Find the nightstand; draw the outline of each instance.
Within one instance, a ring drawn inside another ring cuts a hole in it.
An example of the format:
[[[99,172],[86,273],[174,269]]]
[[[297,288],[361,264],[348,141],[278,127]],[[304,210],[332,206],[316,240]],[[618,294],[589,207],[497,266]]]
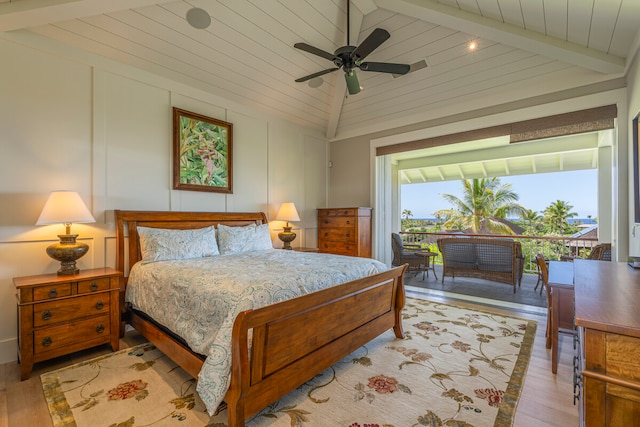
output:
[[[95,268],[81,271],[74,275],[65,275],[49,274],[14,278],[18,308],[18,341],[22,380],[28,379],[35,363],[103,344],[110,343],[112,350],[116,351],[119,347],[119,291],[123,277],[122,273],[111,268]]]

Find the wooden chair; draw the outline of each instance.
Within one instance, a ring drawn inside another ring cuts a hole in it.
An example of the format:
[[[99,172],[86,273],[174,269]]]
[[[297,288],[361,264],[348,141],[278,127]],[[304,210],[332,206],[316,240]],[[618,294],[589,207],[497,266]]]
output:
[[[549,349],[551,348],[551,338],[552,316],[552,307],[551,294],[548,285],[548,270],[547,266],[546,261],[543,255],[537,254],[535,258],[537,263],[540,274],[542,285],[541,292],[542,288],[546,289],[547,303],[548,307],[547,314],[547,325],[545,334],[546,340],[546,348]]]
[[[548,310],[547,322],[547,326],[545,335],[546,339],[546,348],[551,349],[552,355],[552,373],[557,374],[558,358],[558,333],[563,333],[575,336],[575,331],[573,324],[575,315],[574,316],[573,306],[566,310],[569,313],[563,313],[562,319],[555,317],[558,310],[554,310],[553,293],[548,283],[549,276],[547,263],[543,255],[537,254],[536,259],[542,280],[542,285],[546,290]]]
[[[538,289],[538,285],[540,288],[539,294],[541,295],[544,288],[545,288],[545,284],[543,280],[542,273],[542,271],[538,263],[537,266],[537,280],[536,284],[534,288],[534,291]],[[545,265],[547,263],[546,259],[545,261]],[[539,254],[538,254],[538,256],[543,256]],[[537,256],[536,259],[537,261]]]
[[[406,244],[403,242],[401,236],[396,233],[392,233],[392,243],[393,257],[392,266],[399,266],[404,264],[408,264],[408,269],[406,271],[413,270],[417,272],[422,271],[422,266],[425,261],[425,257],[423,256],[416,255],[416,252],[422,251],[420,245]]]

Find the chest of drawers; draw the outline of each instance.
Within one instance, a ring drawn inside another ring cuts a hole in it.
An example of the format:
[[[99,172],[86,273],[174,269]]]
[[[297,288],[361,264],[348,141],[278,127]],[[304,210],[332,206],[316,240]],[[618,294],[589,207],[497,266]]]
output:
[[[53,274],[19,277],[13,279],[16,290],[18,309],[18,336],[19,354],[22,380],[29,378],[34,363],[42,361],[106,343],[110,343],[112,350],[116,351],[119,347],[119,291],[123,273],[110,268],[99,268],[81,271],[78,275],[60,276]]]
[[[319,252],[362,257],[372,257],[372,251],[371,233],[372,223],[372,209],[367,207],[357,207],[353,208],[328,208],[318,209],[318,240]]]

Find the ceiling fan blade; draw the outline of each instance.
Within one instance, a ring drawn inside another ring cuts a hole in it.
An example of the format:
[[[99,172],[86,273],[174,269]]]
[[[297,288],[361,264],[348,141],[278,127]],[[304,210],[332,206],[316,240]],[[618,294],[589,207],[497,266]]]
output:
[[[336,58],[335,55],[305,43],[296,43],[293,47],[305,51],[332,61]]]
[[[390,37],[390,33],[385,30],[380,28],[376,28],[356,49],[352,52],[351,57],[354,61],[362,60],[377,48],[385,41]]]
[[[307,76],[296,79],[295,82],[303,82],[329,73],[340,69],[336,67],[328,69],[314,73]]]
[[[351,70],[346,72],[345,73],[345,78],[348,91],[350,95],[353,95],[359,93],[361,89],[360,88],[359,82],[355,70]]]
[[[410,70],[410,65],[406,64],[387,63],[375,62],[365,62],[360,64],[359,68],[364,71],[370,71],[402,75],[407,74]]]

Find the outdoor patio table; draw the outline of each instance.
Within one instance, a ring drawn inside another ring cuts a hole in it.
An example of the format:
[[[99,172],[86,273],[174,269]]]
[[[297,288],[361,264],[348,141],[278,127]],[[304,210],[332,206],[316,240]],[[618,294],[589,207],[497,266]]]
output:
[[[423,281],[425,278],[425,271],[428,278],[428,270],[433,271],[434,276],[437,281],[437,277],[432,259],[436,257],[438,254],[434,252],[426,251],[415,252],[416,255],[424,257],[424,260],[422,264]]]

